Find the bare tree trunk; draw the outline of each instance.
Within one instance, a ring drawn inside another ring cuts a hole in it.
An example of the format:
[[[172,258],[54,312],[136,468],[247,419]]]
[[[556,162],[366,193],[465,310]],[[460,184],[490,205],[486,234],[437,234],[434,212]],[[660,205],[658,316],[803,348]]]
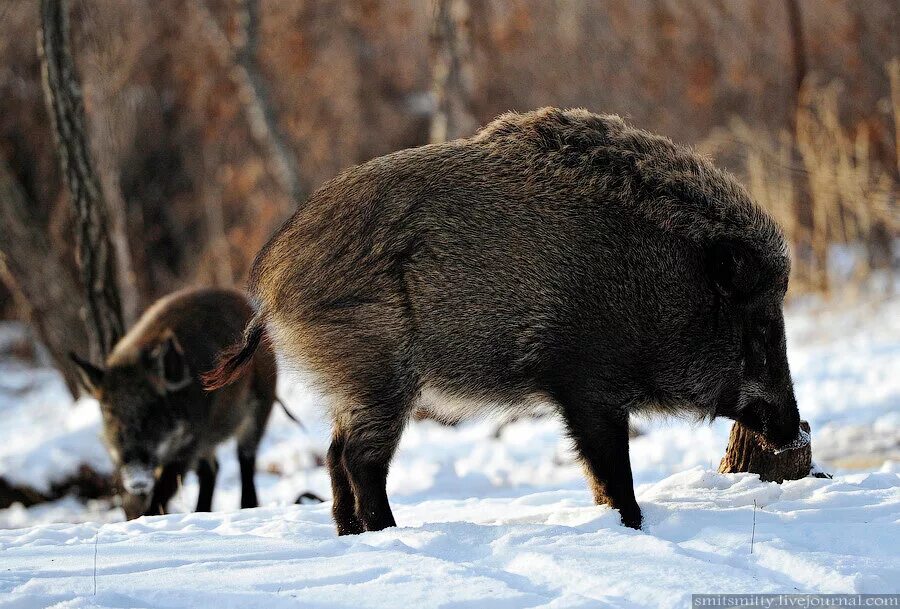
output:
[[[348,41],[354,61],[356,74],[354,79],[348,78],[348,87],[355,89],[354,95],[356,103],[356,124],[364,127],[354,129],[353,141],[348,138],[345,141],[352,157],[361,160],[370,159],[380,154],[382,141],[377,135],[379,118],[377,109],[378,103],[375,93],[381,85],[378,62],[378,53],[367,35],[366,27],[381,21],[378,13],[382,8],[382,0],[364,0],[351,3],[337,3],[336,10],[339,14],[340,29],[346,30]]]
[[[67,355],[69,351],[84,352],[89,348],[81,312],[82,293],[60,258],[49,245],[47,235],[32,213],[34,207],[9,167],[0,158],[0,233],[4,236],[0,243],[0,278],[8,287],[23,318],[29,321],[48,350],[55,364],[62,374],[70,392],[76,398],[79,392],[76,374],[70,365]]]
[[[894,149],[897,174],[900,177],[900,58],[893,58],[886,66],[889,75],[894,126],[895,145]]]
[[[202,197],[206,219],[207,239],[213,266],[213,274],[215,285],[222,287],[231,287],[234,282],[233,271],[230,259],[230,250],[226,232],[221,201],[221,184],[216,174],[218,166],[218,156],[213,150],[213,146],[205,145],[203,159],[203,174],[206,178],[202,193]]]
[[[107,211],[110,222],[110,239],[115,252],[116,270],[118,283],[122,300],[122,310],[125,327],[127,327],[137,319],[140,304],[137,286],[137,277],[134,273],[128,235],[126,204],[121,191],[119,179],[120,173],[113,160],[101,154],[98,164],[101,188],[108,206]]]
[[[467,0],[435,0],[431,40],[432,51],[433,93],[435,106],[430,129],[430,142],[438,143],[472,134],[478,123],[472,115],[471,106],[474,84],[469,30],[470,8]]]
[[[124,328],[114,249],[110,239],[108,211],[90,154],[86,136],[82,95],[71,51],[69,32],[68,3],[64,0],[41,0],[41,26],[38,49],[41,62],[44,91],[55,139],[62,174],[65,178],[75,213],[77,228],[77,259],[86,296],[86,325],[92,359],[97,361],[105,357],[124,332]]]
[[[266,85],[258,63],[260,16],[258,0],[239,0],[239,18],[242,25],[243,39],[236,55],[237,64],[241,69],[236,72],[232,70],[234,79],[243,97],[248,100],[244,105],[245,114],[255,136],[264,148],[272,166],[272,170],[281,187],[291,198],[295,206],[305,198],[297,171],[296,160],[292,158],[278,125],[277,118],[270,102]]]
[[[259,10],[257,0],[240,0],[241,37],[235,50],[203,1],[185,3],[189,16],[198,24],[201,32],[210,43],[220,63],[237,89],[240,103],[249,126],[251,135],[265,156],[267,171],[290,198],[294,207],[305,198],[307,194],[300,180],[296,162],[289,150],[278,127],[276,117],[268,99],[263,77],[259,69],[257,58],[259,34]],[[281,210],[290,214],[293,209]]]

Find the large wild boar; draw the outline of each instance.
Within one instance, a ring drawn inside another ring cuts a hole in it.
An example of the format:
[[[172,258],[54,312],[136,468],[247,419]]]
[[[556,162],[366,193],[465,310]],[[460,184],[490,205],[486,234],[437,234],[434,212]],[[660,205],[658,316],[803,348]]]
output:
[[[783,446],[798,437],[799,419],[786,357],[782,309],[789,268],[784,237],[775,223],[730,175],[670,140],[627,126],[620,118],[577,111],[546,110],[501,116],[471,138],[396,152],[347,170],[316,191],[258,254],[251,273],[250,291],[258,310],[243,339],[205,380],[215,388],[241,373],[267,335],[287,357],[312,372],[330,399],[334,428],[328,459],[334,495],[333,513],[339,534],[381,529],[395,524],[384,487],[389,465],[411,411],[424,405],[445,418],[461,418],[483,409],[504,410],[539,401],[556,406],[581,458],[596,501],[618,509],[626,526],[639,527],[642,519],[634,494],[628,447],[628,415],[648,411],[730,417],[759,432],[774,446]]]
[[[178,487],[180,475],[195,468],[200,483],[197,511],[210,511],[218,466],[215,456],[215,448],[229,437],[237,437],[242,486],[241,507],[257,507],[254,479],[256,452],[275,398],[276,362],[270,349],[261,349],[253,357],[248,370],[227,387],[214,392],[205,392],[198,377],[213,366],[218,352],[239,339],[253,312],[245,296],[237,291],[218,289],[189,289],[162,298],[144,313],[132,329],[118,342],[101,368],[72,355],[86,389],[99,400],[103,416],[105,442],[119,469],[125,490],[136,498],[145,515],[162,514]]]

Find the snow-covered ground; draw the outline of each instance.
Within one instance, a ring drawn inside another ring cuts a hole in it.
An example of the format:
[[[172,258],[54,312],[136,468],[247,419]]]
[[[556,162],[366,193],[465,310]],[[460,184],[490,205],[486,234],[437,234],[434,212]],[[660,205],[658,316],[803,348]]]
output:
[[[426,607],[686,607],[691,592],[900,592],[900,298],[853,305],[796,304],[788,314],[789,354],[801,415],[812,424],[814,460],[837,476],[832,480],[810,478],[781,485],[760,482],[756,476],[716,474],[731,425],[725,420],[709,425],[680,420],[637,421],[643,434],[630,444],[638,498],[646,518],[643,532],[627,530],[609,508],[593,506],[558,422],[551,418],[515,422],[496,437],[497,421],[479,421],[451,429],[429,421],[413,423],[406,432],[388,482],[398,528],[344,539],[334,536],[328,504],[292,505],[305,490],[329,497],[329,482],[321,463],[329,431],[316,398],[294,379],[284,380],[280,391],[292,410],[305,421],[306,433],[277,411],[261,451],[258,481],[262,508],[237,512],[239,488],[234,446],[223,446],[214,514],[181,513],[124,523],[121,511],[101,501],[85,505],[71,498],[27,509],[16,506],[0,512],[0,607]],[[0,477],[44,488],[85,462],[102,469],[110,464],[99,442],[99,412],[89,399],[72,406],[57,376],[0,358]],[[196,481],[190,476],[170,508],[189,513],[196,496]]]

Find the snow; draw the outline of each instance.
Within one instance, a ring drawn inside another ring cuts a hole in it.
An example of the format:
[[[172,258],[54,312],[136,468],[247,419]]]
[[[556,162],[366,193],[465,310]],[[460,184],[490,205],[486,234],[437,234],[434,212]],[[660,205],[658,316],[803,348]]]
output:
[[[104,447],[99,440],[101,417],[96,402],[92,400],[81,400],[73,406],[63,380],[53,369],[46,367],[37,368],[14,357],[3,356],[14,351],[14,346],[28,340],[21,326],[3,322],[0,326],[0,416],[3,422],[0,431],[0,475],[12,484],[26,484],[42,492],[49,490],[50,484],[76,471],[82,462],[100,471],[110,471],[111,463]]]
[[[640,497],[647,518],[644,532],[622,528],[614,511],[593,506],[583,490],[534,491],[517,497],[395,501],[395,513],[403,527],[359,536],[336,538],[327,505],[276,507],[208,514],[178,514],[110,524],[61,524],[0,532],[0,544],[8,570],[0,579],[0,589],[9,595],[10,606],[121,607],[398,607],[565,607],[624,606],[687,607],[691,592],[897,592],[900,587],[900,545],[898,475],[890,471],[849,476],[837,481],[810,478],[781,485],[760,483],[754,475],[722,475],[697,467],[641,488]],[[758,505],[752,555],[749,550],[755,501]],[[94,594],[94,553],[98,575]]]
[[[614,510],[593,505],[559,422],[552,417],[512,422],[496,437],[497,421],[477,421],[454,428],[427,421],[410,424],[393,465],[388,488],[399,528],[352,537],[335,537],[329,504],[292,505],[307,490],[329,499],[330,487],[322,461],[330,432],[318,399],[293,377],[283,380],[279,393],[307,427],[305,432],[276,410],[261,450],[257,480],[262,508],[238,511],[240,486],[233,442],[220,450],[221,471],[212,514],[191,514],[198,487],[191,475],[171,505],[174,514],[122,523],[122,511],[100,500],[84,504],[71,498],[26,509],[17,505],[0,513],[0,607],[418,607],[686,607],[691,593],[788,592],[900,593],[900,304],[900,298],[854,303],[810,301],[796,304],[788,313],[789,354],[801,415],[811,423],[814,461],[835,479],[808,478],[778,485],[749,474],[725,475],[716,472],[731,426],[726,420],[708,424],[676,419],[636,421],[643,434],[630,443],[636,490],[646,520],[642,532],[622,527]],[[86,462],[99,469],[111,467],[99,439],[99,412],[90,399],[72,405],[55,374],[0,357],[0,476],[45,488]],[[0,352],[9,329],[0,327]]]

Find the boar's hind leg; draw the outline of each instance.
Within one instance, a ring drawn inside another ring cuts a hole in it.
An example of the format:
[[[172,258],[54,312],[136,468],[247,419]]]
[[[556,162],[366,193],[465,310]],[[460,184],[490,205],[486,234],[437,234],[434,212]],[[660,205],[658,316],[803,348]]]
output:
[[[379,301],[363,301],[350,297],[338,307],[322,311],[305,333],[316,338],[307,348],[315,353],[319,370],[332,389],[331,401],[334,426],[328,461],[334,498],[333,513],[339,534],[353,534],[396,526],[385,490],[388,468],[411,410],[417,382],[413,367],[408,360],[411,353],[409,313],[396,303],[403,301],[402,287],[398,284],[395,292],[388,293]]]
[[[218,471],[218,462],[213,454],[202,458],[198,461],[197,472],[199,483],[199,492],[196,510],[198,512],[207,512],[211,511],[213,493],[215,488]]]
[[[396,525],[388,500],[386,490],[386,483],[390,461],[397,447],[404,424],[403,420],[379,420],[358,427],[348,433],[343,453],[343,464],[349,476],[356,502],[356,516],[363,525],[366,531],[376,531]]]
[[[412,401],[403,390],[399,389],[367,394],[368,398],[359,402],[345,411],[341,426],[344,436],[342,463],[348,476],[355,500],[355,515],[366,531],[375,531],[396,525],[387,497],[386,482],[390,462],[395,452],[412,406]]]
[[[343,454],[345,442],[344,434],[336,427],[327,455],[327,463],[331,480],[333,499],[332,513],[339,535],[358,534],[364,532],[364,527],[356,515],[356,500],[350,482],[349,475],[343,463]]]
[[[186,470],[185,464],[178,462],[165,465],[159,477],[154,486],[150,501],[144,515],[148,516],[165,514],[169,502],[179,488],[181,478]]]
[[[569,431],[582,458],[586,475],[597,505],[607,504],[620,511],[623,524],[632,528],[640,529],[642,518],[634,493],[629,453],[628,419],[627,414],[604,412],[600,407],[591,409],[586,402],[576,405],[577,413],[564,407],[564,415],[568,423]]]
[[[270,389],[258,390],[259,396],[254,405],[252,421],[245,426],[238,438],[237,455],[240,469],[241,483],[241,509],[258,507],[258,500],[255,485],[256,462],[258,447],[265,430],[272,407],[274,396]]]
[[[239,445],[238,450],[238,456],[242,488],[241,491],[241,509],[250,508],[254,508],[258,506],[258,500],[255,485],[256,451],[255,447],[251,450],[245,448]]]

